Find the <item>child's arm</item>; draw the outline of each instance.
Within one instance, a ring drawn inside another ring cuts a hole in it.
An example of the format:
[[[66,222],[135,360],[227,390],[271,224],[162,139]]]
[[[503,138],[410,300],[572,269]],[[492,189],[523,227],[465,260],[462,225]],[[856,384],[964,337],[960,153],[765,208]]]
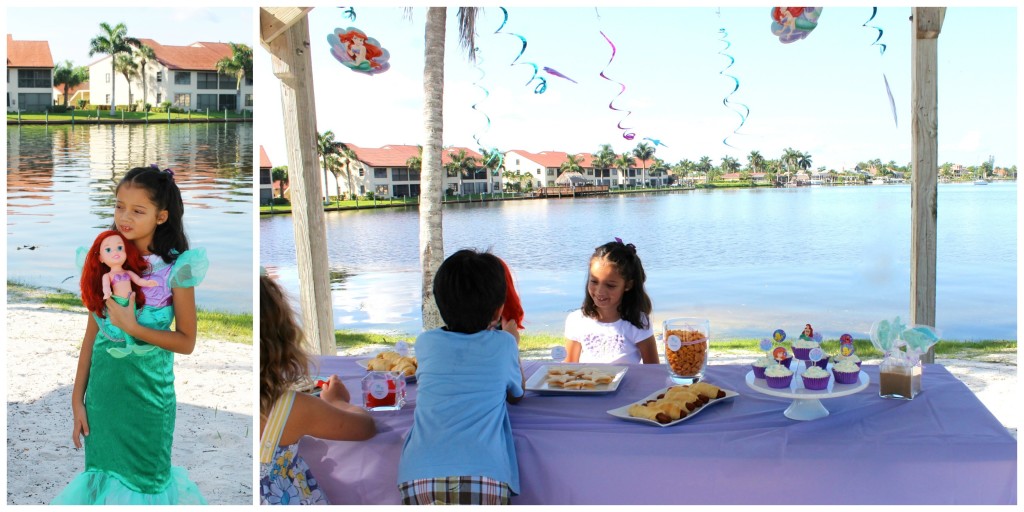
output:
[[[175,330],[171,331],[153,329],[140,325],[132,312],[131,305],[136,297],[134,291],[129,297],[129,306],[121,306],[111,299],[106,301],[108,316],[111,322],[131,336],[170,351],[182,354],[191,354],[195,347],[197,327],[194,288],[172,288],[172,296],[174,311],[174,322]]]
[[[564,362],[569,363],[578,363],[582,348],[582,345],[577,341],[568,339],[565,346],[567,355]]]
[[[82,435],[89,436],[89,428],[84,401],[86,389],[90,371],[91,361],[95,338],[98,331],[98,327],[93,316],[89,313],[87,327],[82,343],[72,393],[73,424],[72,439],[76,448],[82,448]]]
[[[643,364],[660,364],[657,346],[654,336],[653,335],[648,338],[641,341],[636,344],[642,359]]]
[[[516,319],[513,318],[508,320],[501,320],[502,324],[502,329],[512,335],[515,339],[518,348],[520,340],[520,335],[519,333]],[[521,387],[524,391],[523,395],[514,396],[511,391],[507,391],[507,403],[519,403],[525,395],[525,384],[526,380],[522,365],[521,355],[520,354],[519,361],[520,372],[522,379]]]
[[[141,287],[152,287],[158,285],[157,281],[150,279],[143,279],[134,272],[132,271],[127,271],[133,283]]]
[[[322,439],[352,441],[367,440],[376,434],[376,427],[372,417],[366,410],[349,402],[347,389],[337,375],[331,375],[319,398],[303,393],[297,393],[293,407],[279,444],[284,445],[293,444],[306,435]]]

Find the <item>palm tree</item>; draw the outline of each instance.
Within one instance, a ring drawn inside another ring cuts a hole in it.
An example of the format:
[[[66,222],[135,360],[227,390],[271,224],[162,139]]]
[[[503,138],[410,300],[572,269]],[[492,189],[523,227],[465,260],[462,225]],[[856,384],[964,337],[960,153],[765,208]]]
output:
[[[797,159],[797,164],[799,168],[806,171],[808,169],[812,167],[811,155],[808,153],[802,153],[802,151]]]
[[[89,76],[88,67],[84,66],[75,67],[71,60],[65,60],[63,64],[58,63],[53,72],[53,85],[63,85],[64,107],[67,108],[69,101],[69,91],[88,80]]]
[[[340,202],[341,198],[340,185],[340,178],[342,171],[342,167],[343,165],[339,153],[334,153],[325,155],[324,159],[325,163],[325,168],[335,177],[336,187],[336,201]]]
[[[152,47],[141,43],[134,51],[133,54],[135,60],[139,68],[144,92],[143,101],[143,108],[145,109],[148,104],[148,100],[147,79],[145,71],[148,63],[156,61],[156,56]]]
[[[131,89],[131,80],[138,77],[138,67],[130,54],[125,53],[117,55],[114,65],[115,71],[120,73],[125,77],[128,84],[128,105],[130,106],[134,104]]]
[[[566,159],[567,160],[560,165],[560,170],[559,175],[566,172],[579,172],[582,168],[580,164],[582,157],[577,155],[573,155],[569,154]]]
[[[646,162],[654,156],[655,152],[655,148],[642,141],[635,147],[631,154],[642,162],[642,169],[641,182],[644,187],[647,187],[646,172]]]
[[[755,173],[760,172],[764,164],[765,160],[759,151],[753,150],[748,156],[748,167],[751,171]]]
[[[217,71],[222,74],[236,77],[236,112],[242,111],[241,90],[242,82],[247,77],[251,77],[253,72],[252,48],[245,44],[229,42],[232,54],[230,57],[225,57],[216,62],[216,67]]]
[[[503,154],[496,148],[492,149],[480,148],[480,152],[483,158],[480,166],[486,171],[488,178],[488,189],[492,194],[494,193],[493,188],[492,177],[496,175],[503,165]]]
[[[114,115],[116,100],[115,87],[116,83],[115,76],[115,62],[117,55],[131,52],[132,47],[136,47],[141,44],[137,38],[127,36],[127,30],[124,22],[112,27],[107,22],[103,22],[99,25],[103,32],[90,40],[89,57],[98,53],[109,55],[111,59],[111,89],[110,116]]]
[[[348,186],[349,196],[356,198],[357,204],[358,206],[358,195],[355,190],[352,180],[352,167],[360,163],[358,157],[354,150],[341,143],[338,153],[341,165],[344,166],[347,178]]]
[[[278,181],[282,184],[279,189],[280,191],[280,198],[284,200],[284,191],[285,185],[289,182],[287,166],[281,166],[272,168],[272,181]]]
[[[620,170],[621,175],[624,177],[626,176],[629,169],[635,165],[635,162],[632,155],[629,153],[624,153],[614,160],[613,164],[616,168]]]
[[[323,184],[326,189],[327,181],[328,164],[327,157],[330,155],[336,155],[340,152],[341,143],[335,141],[335,135],[331,129],[321,134],[318,133],[317,140],[317,153],[321,156],[323,165],[324,179]],[[324,192],[324,199],[327,199],[327,193],[325,188]]]
[[[710,157],[706,156],[702,156],[699,161],[697,165],[697,171],[704,174],[706,183],[710,183],[709,175],[710,171],[713,167]]]
[[[597,170],[608,170],[614,166],[616,155],[612,149],[610,144],[602,144],[598,152],[591,155],[593,160],[592,161],[595,168],[595,172],[597,175]],[[609,183],[611,183],[610,176],[609,177]],[[599,173],[597,177],[601,177]]]
[[[722,158],[721,169],[723,173],[727,173],[736,172],[740,168],[740,164],[736,158],[730,156],[726,156]]]
[[[432,292],[433,278],[444,257],[442,222],[442,200],[443,180],[441,160],[443,133],[443,115],[444,67],[446,20],[447,7],[429,7],[427,11],[425,28],[424,91],[424,149],[422,157],[422,176],[423,192],[420,203],[420,253],[423,328],[427,330],[441,326],[442,322]],[[475,61],[475,23],[478,11],[476,7],[458,7],[459,30],[459,40],[470,61]]]

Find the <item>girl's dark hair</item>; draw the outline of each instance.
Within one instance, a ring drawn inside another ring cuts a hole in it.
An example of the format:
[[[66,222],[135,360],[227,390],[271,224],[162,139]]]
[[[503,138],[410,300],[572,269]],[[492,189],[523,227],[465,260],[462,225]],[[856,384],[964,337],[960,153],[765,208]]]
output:
[[[597,247],[590,259],[591,264],[596,259],[602,259],[613,265],[624,280],[632,285],[629,290],[624,291],[618,310],[621,318],[626,320],[637,328],[644,329],[649,327],[649,317],[652,311],[652,303],[644,288],[646,277],[641,261],[633,244],[625,244],[620,241],[613,241]],[[585,286],[584,300],[581,308],[584,315],[595,319],[598,315],[597,308],[588,290],[590,280],[589,265]]]
[[[150,199],[158,209],[168,211],[167,221],[157,225],[149,251],[160,256],[165,263],[173,263],[179,254],[189,249],[189,242],[184,230],[183,219],[183,203],[179,189],[174,180],[172,170],[161,170],[154,166],[133,168],[126,173],[117,186],[115,193],[123,186],[141,187],[147,190]],[[117,229],[116,222],[110,229]]]
[[[267,416],[276,400],[288,389],[296,384],[303,383],[309,379],[309,358],[302,345],[304,336],[282,289],[269,277],[263,276],[260,279],[260,415]]]
[[[496,310],[504,304],[506,299],[506,283],[504,266],[499,258],[489,253],[482,253],[467,249],[458,251],[447,258],[438,269],[433,282],[433,294],[441,316],[449,331],[470,334],[482,331],[488,328]]]

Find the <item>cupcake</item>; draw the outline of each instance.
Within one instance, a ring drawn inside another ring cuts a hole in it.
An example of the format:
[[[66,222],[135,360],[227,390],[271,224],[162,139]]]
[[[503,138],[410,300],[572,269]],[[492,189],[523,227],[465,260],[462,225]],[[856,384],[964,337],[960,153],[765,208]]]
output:
[[[827,386],[830,379],[829,373],[823,369],[817,366],[811,366],[801,374],[804,386],[807,390],[822,390],[827,389]]]
[[[766,382],[769,387],[778,389],[787,388],[791,385],[793,374],[789,369],[781,365],[773,365],[765,369]]]
[[[838,384],[854,384],[858,382],[858,380],[860,369],[856,363],[849,358],[848,358],[832,366],[832,371]]]
[[[758,359],[751,364],[752,368],[755,378],[764,379],[765,377],[765,371],[767,367],[775,363],[775,361],[767,356],[765,356]]]
[[[862,362],[860,358],[855,354],[851,354],[847,356],[844,356],[840,354],[832,357],[832,361],[833,365],[834,365],[844,360],[851,360],[859,367],[861,366]]]
[[[809,360],[809,353],[811,349],[820,347],[818,343],[812,340],[799,339],[793,342],[792,347],[794,355],[797,359],[805,360]]]

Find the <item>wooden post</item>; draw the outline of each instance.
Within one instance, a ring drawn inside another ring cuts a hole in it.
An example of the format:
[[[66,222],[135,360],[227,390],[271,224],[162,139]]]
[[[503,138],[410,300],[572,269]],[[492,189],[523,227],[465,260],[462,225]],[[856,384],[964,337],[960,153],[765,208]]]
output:
[[[912,9],[913,30],[912,53],[912,145],[913,167],[911,195],[912,218],[911,235],[911,281],[910,294],[911,312],[910,323],[935,327],[936,289],[937,180],[938,167],[937,144],[937,133],[938,129],[937,110],[938,89],[937,84],[937,42],[946,8],[916,7]],[[934,363],[934,347],[921,358],[926,363]]]
[[[300,288],[300,300],[303,317],[303,329],[311,352],[326,355],[337,355],[334,332],[325,222],[316,149],[316,116],[312,74],[307,13],[310,8],[260,8],[261,43],[271,54],[274,73],[281,82],[281,96],[290,181],[292,188],[292,214]]]

